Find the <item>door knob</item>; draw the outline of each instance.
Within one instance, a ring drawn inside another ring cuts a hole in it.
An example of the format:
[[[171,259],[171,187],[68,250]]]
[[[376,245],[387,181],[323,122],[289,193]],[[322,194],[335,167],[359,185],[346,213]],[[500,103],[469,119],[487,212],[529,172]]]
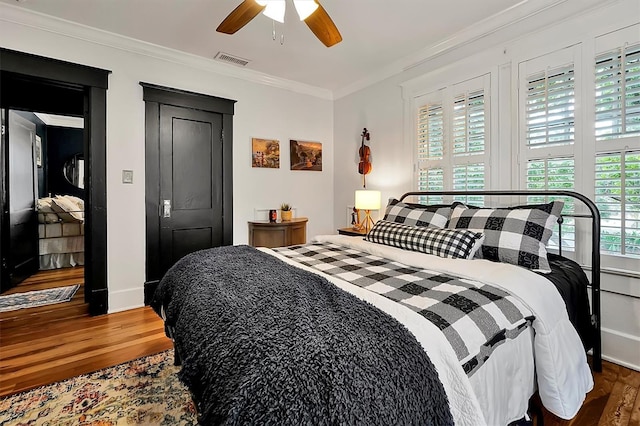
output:
[[[164,200],[163,203],[163,217],[166,218],[170,218],[171,216],[171,201],[169,200]]]

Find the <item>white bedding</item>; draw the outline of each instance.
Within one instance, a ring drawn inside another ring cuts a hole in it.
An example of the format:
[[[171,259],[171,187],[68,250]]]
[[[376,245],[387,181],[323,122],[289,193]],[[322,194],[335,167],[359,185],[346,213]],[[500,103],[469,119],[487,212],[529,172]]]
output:
[[[58,222],[54,223],[43,223],[39,224],[39,270],[45,270],[72,267],[80,265],[84,265],[84,223],[74,222]]]
[[[517,338],[500,346],[481,368],[469,379],[464,372],[447,340],[437,327],[415,312],[380,295],[296,263],[267,249],[261,249],[287,262],[325,276],[329,281],[395,317],[411,331],[429,355],[438,372],[448,396],[456,425],[501,425],[522,417],[526,411],[529,398],[534,391],[534,362],[538,377],[537,383],[543,403],[548,410],[564,419],[573,418],[583,403],[586,393],[592,389],[593,381],[580,338],[570,322],[563,301],[552,283],[543,277],[517,266],[480,260],[446,259],[367,242],[360,238],[336,235],[317,236],[316,241],[338,244],[416,267],[447,273],[487,283],[499,287],[521,299],[537,316],[533,324],[534,332],[523,333]]]
[[[84,235],[84,223],[77,223],[58,222],[54,223],[39,223],[39,238],[42,239],[64,237],[71,237]]]

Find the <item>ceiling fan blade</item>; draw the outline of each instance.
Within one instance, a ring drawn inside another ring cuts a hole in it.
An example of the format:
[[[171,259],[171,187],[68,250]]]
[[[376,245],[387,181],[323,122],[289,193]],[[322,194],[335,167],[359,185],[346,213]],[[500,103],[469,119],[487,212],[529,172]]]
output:
[[[265,6],[258,5],[255,0],[243,0],[243,2],[230,13],[221,23],[215,31],[228,34],[233,34],[243,27],[265,9]]]
[[[324,8],[318,2],[318,9],[304,20],[311,30],[316,36],[325,46],[330,47],[342,41],[342,36],[332,20]]]

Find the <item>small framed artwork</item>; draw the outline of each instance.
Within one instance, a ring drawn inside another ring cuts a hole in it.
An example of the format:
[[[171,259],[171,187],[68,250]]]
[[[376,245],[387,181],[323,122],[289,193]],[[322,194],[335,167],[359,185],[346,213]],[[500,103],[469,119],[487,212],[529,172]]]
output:
[[[41,140],[40,136],[36,135],[35,138],[35,155],[36,163],[37,167],[42,167],[42,149]]]
[[[295,140],[290,140],[290,170],[303,170],[322,171],[322,143],[316,142],[311,142]]]
[[[279,140],[274,140],[266,139],[252,138],[252,167],[257,168],[280,168],[280,157]]]

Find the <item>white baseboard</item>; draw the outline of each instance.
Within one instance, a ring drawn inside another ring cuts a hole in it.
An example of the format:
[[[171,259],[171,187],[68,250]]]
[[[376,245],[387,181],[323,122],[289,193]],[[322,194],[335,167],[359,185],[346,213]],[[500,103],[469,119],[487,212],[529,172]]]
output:
[[[631,335],[613,330],[603,328],[601,333],[602,339],[602,345],[603,359],[640,372],[640,337]]]
[[[109,314],[128,310],[145,306],[144,305],[144,287],[137,287],[135,288],[117,291],[109,291],[109,303],[108,312]]]

